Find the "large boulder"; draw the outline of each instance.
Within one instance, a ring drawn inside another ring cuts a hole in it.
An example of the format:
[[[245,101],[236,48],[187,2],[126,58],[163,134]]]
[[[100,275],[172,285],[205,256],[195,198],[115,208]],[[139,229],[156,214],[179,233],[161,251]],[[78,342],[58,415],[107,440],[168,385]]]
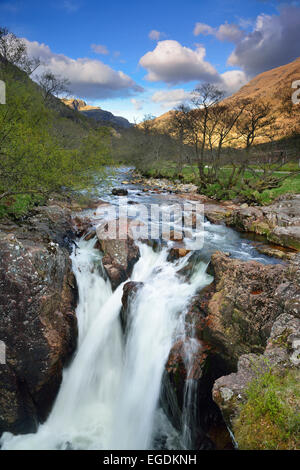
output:
[[[234,211],[238,209],[238,206],[234,204],[229,202],[218,203],[211,201],[209,201],[204,203],[204,213],[206,218],[212,223],[219,224],[225,222],[225,223],[229,220],[232,215]]]
[[[214,276],[215,288],[207,305],[207,315],[203,323],[203,338],[209,343],[218,346],[224,357],[228,359],[234,367],[240,355],[251,352],[256,353],[263,352],[273,324],[276,319],[283,311],[283,300],[280,295],[280,289],[286,280],[288,267],[280,264],[272,265],[266,265],[253,261],[247,262],[231,258],[223,253],[218,252],[212,255],[210,269]]]
[[[77,328],[75,309],[77,298],[76,282],[72,272],[69,254],[72,244],[72,229],[70,212],[57,206],[39,208],[27,221],[18,226],[10,223],[0,225],[0,340],[4,342],[6,347],[6,363],[0,365],[0,434],[5,431],[16,433],[27,433],[36,429],[37,423],[45,420],[50,410],[62,380],[62,370],[76,346]]]
[[[135,243],[133,238],[129,236],[125,239],[118,238],[118,232],[114,238],[109,238],[107,235],[108,223],[105,221],[98,225],[96,231],[99,243],[99,247],[103,254],[102,263],[105,271],[111,283],[113,290],[115,289],[130,276],[134,265],[139,257],[139,250]]]
[[[269,241],[292,249],[300,250],[300,195],[286,195],[275,202],[268,206],[256,207],[238,208],[232,212],[231,216],[226,219],[226,223],[246,232],[253,232],[261,235],[265,235]]]

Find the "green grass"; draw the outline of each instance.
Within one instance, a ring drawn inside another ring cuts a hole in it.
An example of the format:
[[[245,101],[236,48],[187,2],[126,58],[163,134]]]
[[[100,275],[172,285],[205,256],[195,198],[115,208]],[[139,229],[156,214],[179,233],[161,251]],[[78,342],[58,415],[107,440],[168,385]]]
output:
[[[292,174],[288,178],[283,181],[281,185],[277,188],[266,190],[261,193],[253,193],[249,192],[249,196],[253,196],[255,201],[263,205],[271,203],[274,199],[283,194],[290,193],[295,194],[300,192],[300,174]],[[173,180],[177,180],[177,173],[176,164],[172,162],[167,162],[157,167],[153,167],[146,172],[146,176],[153,177],[159,176]],[[221,200],[224,199],[232,199],[242,194],[239,184],[225,195],[223,193],[223,188],[218,184],[212,185],[207,189],[206,194],[211,197],[214,196]],[[197,184],[197,166],[185,165],[182,172],[184,183],[193,183]],[[299,170],[296,164],[289,164],[282,170],[287,171],[295,171]],[[225,181],[230,172],[230,168],[224,168],[222,172]],[[253,177],[251,172],[247,171],[244,176],[247,178]],[[247,199],[247,194],[244,195]]]
[[[236,439],[241,450],[293,450],[300,449],[300,391],[299,387],[300,371],[294,370],[290,371],[283,376],[278,375],[270,370],[258,378],[251,382],[246,392],[247,396],[247,401],[241,407],[239,416],[234,423],[233,430]]]
[[[44,196],[36,195],[35,196],[29,195],[18,195],[5,200],[0,205],[0,219],[7,217],[13,217],[17,219],[29,213],[32,208],[37,205],[41,204],[45,202]]]

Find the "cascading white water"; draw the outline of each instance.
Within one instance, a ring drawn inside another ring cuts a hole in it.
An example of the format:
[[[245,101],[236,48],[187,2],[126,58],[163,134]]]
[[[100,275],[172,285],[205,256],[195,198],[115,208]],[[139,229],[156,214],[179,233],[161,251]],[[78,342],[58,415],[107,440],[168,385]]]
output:
[[[9,433],[4,433],[1,439],[2,449],[144,449],[151,448],[155,415],[157,408],[163,371],[172,344],[178,336],[184,334],[184,314],[191,298],[197,290],[209,282],[211,277],[206,274],[206,264],[201,264],[188,283],[177,273],[188,262],[188,256],[175,263],[167,262],[167,248],[156,254],[147,244],[140,245],[141,257],[135,265],[131,280],[144,282],[130,308],[129,328],[125,340],[122,333],[119,316],[123,286],[121,285],[112,293],[110,285],[101,276],[99,266],[101,258],[99,252],[93,248],[94,240],[88,242],[81,241],[72,256],[73,267],[79,289],[79,304],[77,308],[79,331],[79,339],[77,351],[69,368],[64,371],[62,385],[51,413],[46,422],[39,426],[37,433],[33,434],[14,436]]]

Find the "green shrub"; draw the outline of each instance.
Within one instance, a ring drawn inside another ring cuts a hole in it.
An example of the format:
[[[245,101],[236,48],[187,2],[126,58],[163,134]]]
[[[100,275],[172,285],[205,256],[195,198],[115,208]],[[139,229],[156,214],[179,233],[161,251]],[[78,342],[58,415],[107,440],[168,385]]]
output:
[[[283,449],[300,449],[300,392],[299,387],[300,371],[291,371],[281,376],[270,370],[251,382],[246,392],[247,400],[241,407],[239,416],[235,422],[233,430],[240,449],[266,450]]]

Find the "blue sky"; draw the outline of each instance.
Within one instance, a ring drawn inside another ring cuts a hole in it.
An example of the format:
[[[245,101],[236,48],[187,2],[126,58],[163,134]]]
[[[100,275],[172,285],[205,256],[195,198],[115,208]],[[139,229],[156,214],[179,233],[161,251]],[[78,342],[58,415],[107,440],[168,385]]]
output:
[[[38,74],[46,68],[70,79],[72,94],[84,99],[88,102],[128,118],[140,120],[145,114],[159,115],[171,109],[188,97],[188,93],[200,82],[209,81],[224,89],[229,95],[258,73],[291,61],[300,55],[300,7],[298,1],[285,2],[269,1],[216,0],[212,2],[197,0],[152,0],[148,2],[139,1],[53,0],[18,0],[12,1],[0,0],[0,11],[1,25],[6,26],[17,35],[26,39],[29,54],[42,58],[44,66],[39,69]]]

